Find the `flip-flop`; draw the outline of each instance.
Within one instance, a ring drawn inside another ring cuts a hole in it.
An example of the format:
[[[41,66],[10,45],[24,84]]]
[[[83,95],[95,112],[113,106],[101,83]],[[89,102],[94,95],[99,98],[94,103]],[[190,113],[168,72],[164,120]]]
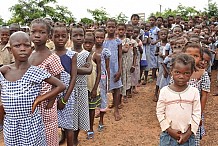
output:
[[[99,124],[98,127],[98,132],[102,132],[104,128],[104,125]]]
[[[89,131],[91,132],[87,132],[87,139],[89,140],[90,139],[94,139],[94,131]]]

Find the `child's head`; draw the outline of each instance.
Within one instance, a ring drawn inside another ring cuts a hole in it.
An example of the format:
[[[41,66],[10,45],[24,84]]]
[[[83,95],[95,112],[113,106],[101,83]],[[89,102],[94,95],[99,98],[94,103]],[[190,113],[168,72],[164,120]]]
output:
[[[29,35],[27,33],[20,31],[16,31],[18,32],[15,32],[10,36],[9,40],[10,46],[9,50],[13,55],[15,59],[15,63],[17,61],[24,62],[28,61],[28,59],[32,52],[31,43]]]
[[[94,33],[95,37],[95,45],[98,46],[102,46],[105,38],[105,31],[101,29],[96,29]]]
[[[95,43],[95,38],[94,33],[90,32],[87,32],[85,35],[85,39],[83,44],[83,48],[88,51],[91,52],[93,47]]]
[[[208,49],[203,49],[203,59],[201,60],[199,64],[199,68],[206,69],[209,67],[212,56],[212,54],[210,50]]]
[[[182,35],[183,30],[182,26],[178,25],[176,25],[173,29],[173,33],[174,35],[179,37],[180,36]]]
[[[38,19],[34,19],[31,23],[30,28],[30,36],[31,40],[35,45],[36,46],[40,46],[45,45],[47,40],[48,40],[50,35],[51,29],[50,25],[43,19],[39,18],[36,18]]]
[[[109,19],[106,23],[106,30],[109,36],[110,35],[114,35],[115,34],[116,26],[117,25],[116,20],[112,19]]]
[[[133,25],[135,25],[133,26],[138,25],[139,21],[140,18],[138,14],[133,14],[131,17],[132,26]]]
[[[199,43],[187,43],[182,51],[187,54],[191,55],[195,60],[196,67],[197,66],[199,66],[199,64],[203,57],[203,53],[202,48]]]
[[[9,28],[8,28],[4,26],[0,28],[0,41],[2,45],[6,45],[8,42],[10,36],[10,32]]]
[[[190,55],[182,53],[183,54],[174,55],[176,56],[172,59],[171,72],[172,78],[173,76],[174,84],[176,84],[178,86],[186,86],[188,81],[189,81],[190,78],[195,69],[195,60]]]
[[[55,49],[64,48],[65,48],[65,44],[66,44],[69,38],[68,31],[67,27],[66,27],[65,23],[57,22],[54,25],[54,26],[51,32],[52,39],[55,45]]]
[[[127,38],[131,38],[133,34],[133,26],[130,24],[126,24],[126,36]]]
[[[160,28],[159,34],[160,40],[167,40],[168,36],[168,29],[164,28],[162,28],[161,30]]]
[[[156,22],[156,17],[154,16],[150,16],[149,20],[151,27],[154,27]]]
[[[200,37],[198,35],[194,35],[190,37],[189,38],[189,42],[196,43],[200,43]]]
[[[12,23],[9,27],[10,33],[10,35],[14,33],[15,32],[20,31],[20,25],[16,23]]]
[[[123,23],[119,23],[118,25],[117,23],[116,29],[117,27],[117,31],[118,37],[123,37],[125,35],[126,31],[126,25]]]
[[[74,45],[74,47],[78,46],[81,47],[84,42],[85,37],[85,33],[86,33],[83,27],[79,26],[80,25],[76,25],[72,27],[70,33],[70,37]]]
[[[157,27],[162,26],[163,22],[163,17],[159,16],[158,18],[157,16],[156,25],[159,26]]]
[[[140,32],[140,27],[136,26],[134,26],[133,29],[133,34],[132,38],[135,39],[139,36]]]

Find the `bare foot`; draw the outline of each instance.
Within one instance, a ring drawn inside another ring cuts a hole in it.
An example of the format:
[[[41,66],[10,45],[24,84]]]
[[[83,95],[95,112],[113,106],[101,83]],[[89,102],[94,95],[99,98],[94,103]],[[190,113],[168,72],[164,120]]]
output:
[[[122,118],[119,113],[120,112],[114,112],[115,121],[118,121],[122,119]]]
[[[119,104],[118,107],[118,109],[121,109],[125,106],[123,104]]]

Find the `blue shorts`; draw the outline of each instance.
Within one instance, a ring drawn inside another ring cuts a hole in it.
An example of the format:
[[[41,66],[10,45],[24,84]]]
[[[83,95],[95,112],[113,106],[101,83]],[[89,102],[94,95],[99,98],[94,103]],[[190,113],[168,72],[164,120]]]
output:
[[[160,146],[195,146],[195,138],[193,134],[192,134],[188,140],[183,144],[178,144],[177,140],[173,138],[166,132],[162,132],[160,136]]]

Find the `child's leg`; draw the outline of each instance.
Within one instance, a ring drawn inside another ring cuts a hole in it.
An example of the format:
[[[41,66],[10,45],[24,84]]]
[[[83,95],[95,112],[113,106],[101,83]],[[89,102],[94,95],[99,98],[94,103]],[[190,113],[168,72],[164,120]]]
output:
[[[73,146],[73,130],[71,129],[65,129],[67,136],[67,146]]]
[[[3,127],[4,113],[5,115],[3,106],[0,101],[0,131],[2,131]]]
[[[157,68],[152,68],[152,76],[153,82],[157,76],[156,74]]]
[[[59,145],[63,144],[65,142],[66,136],[66,130],[61,128],[61,139],[59,141]]]
[[[157,102],[158,101],[158,97],[159,87],[160,86],[156,85],[154,98],[153,101]]]
[[[93,109],[89,109],[90,125],[90,130],[89,131],[93,132],[94,119],[95,115],[95,110]]]
[[[100,111],[100,117],[98,129],[99,132],[103,131],[104,125],[104,120],[103,122],[105,111]]]
[[[120,88],[116,89],[114,89],[113,97],[114,105],[115,109],[114,107],[114,112],[115,120],[118,121],[122,118],[121,117],[119,113],[119,107],[118,109],[120,98]]]
[[[73,132],[73,145],[76,146],[78,145],[79,141],[78,142],[78,137],[80,130],[79,129]]]

